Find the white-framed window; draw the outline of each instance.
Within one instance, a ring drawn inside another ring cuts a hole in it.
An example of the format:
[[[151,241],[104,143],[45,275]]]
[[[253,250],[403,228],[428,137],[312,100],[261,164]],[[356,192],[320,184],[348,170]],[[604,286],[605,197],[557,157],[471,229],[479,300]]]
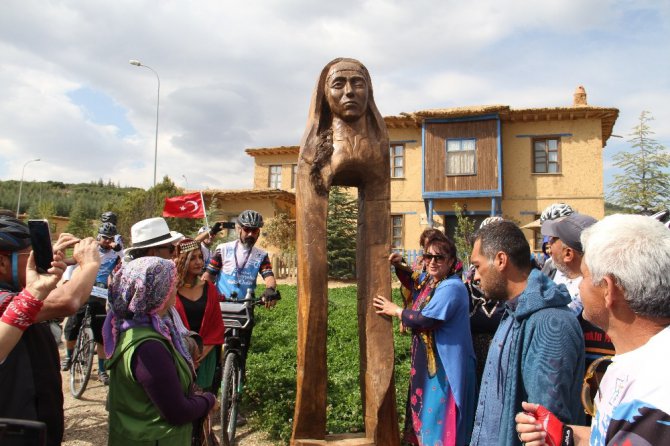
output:
[[[539,138],[533,139],[533,173],[560,173],[560,163],[559,159],[560,151],[560,143],[558,137],[554,137],[550,138]]]
[[[391,215],[392,223],[391,227],[392,233],[392,246],[391,244],[392,249],[401,248],[403,247],[403,220],[404,220],[402,215]]]
[[[296,185],[297,173],[297,164],[292,164],[291,167],[291,189],[295,189]]]
[[[269,176],[268,187],[274,189],[281,189],[281,185],[282,167],[281,165],[270,165],[269,168]]]
[[[472,175],[476,174],[476,138],[461,138],[459,139],[447,139],[446,144],[446,175]]]
[[[390,148],[390,158],[391,174],[391,178],[404,178],[404,160],[405,148],[404,144],[398,143],[391,143]]]

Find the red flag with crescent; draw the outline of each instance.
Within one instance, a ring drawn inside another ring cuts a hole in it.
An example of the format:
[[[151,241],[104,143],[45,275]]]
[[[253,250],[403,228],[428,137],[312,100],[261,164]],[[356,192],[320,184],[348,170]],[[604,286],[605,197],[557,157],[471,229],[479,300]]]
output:
[[[165,202],[162,217],[189,218],[205,218],[205,211],[200,192],[195,192],[187,195],[165,198]]]

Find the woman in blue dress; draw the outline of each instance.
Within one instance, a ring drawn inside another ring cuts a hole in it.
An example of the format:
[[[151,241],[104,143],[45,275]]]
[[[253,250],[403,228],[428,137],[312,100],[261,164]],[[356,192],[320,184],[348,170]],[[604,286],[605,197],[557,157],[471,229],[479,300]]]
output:
[[[400,254],[393,253],[389,259],[404,287],[414,290],[411,308],[404,309],[382,296],[378,296],[373,300],[378,313],[399,318],[404,326],[412,330],[410,382],[406,413],[404,441],[416,445],[468,445],[472,428],[475,404],[475,359],[469,327],[469,300],[467,291],[457,270],[459,266],[454,243],[442,233],[433,233],[426,242],[423,258],[426,268],[426,273],[417,275],[403,265]]]

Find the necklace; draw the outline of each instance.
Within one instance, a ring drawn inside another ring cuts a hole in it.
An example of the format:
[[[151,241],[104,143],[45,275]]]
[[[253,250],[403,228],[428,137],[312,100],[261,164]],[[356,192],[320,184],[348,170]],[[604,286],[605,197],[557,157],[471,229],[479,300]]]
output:
[[[498,301],[488,301],[484,298],[472,296],[473,305],[473,309],[470,313],[470,317],[474,315],[478,308],[480,308],[488,318],[491,318],[497,307],[499,303]],[[491,304],[493,302],[493,306],[489,310],[486,306]]]
[[[190,283],[184,282],[182,286],[185,288],[192,288],[198,285],[199,283],[200,282],[198,277],[196,275],[193,280]]]

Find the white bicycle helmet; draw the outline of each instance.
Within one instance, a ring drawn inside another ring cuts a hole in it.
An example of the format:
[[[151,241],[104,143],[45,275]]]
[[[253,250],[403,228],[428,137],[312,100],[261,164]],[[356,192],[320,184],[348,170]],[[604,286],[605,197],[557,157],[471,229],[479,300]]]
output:
[[[562,203],[554,203],[543,210],[543,211],[540,217],[540,224],[548,220],[553,220],[558,218],[568,216],[575,212],[569,205]]]
[[[491,223],[505,220],[500,216],[490,216],[492,217],[488,217],[482,221],[479,227],[480,228],[481,228]]]

